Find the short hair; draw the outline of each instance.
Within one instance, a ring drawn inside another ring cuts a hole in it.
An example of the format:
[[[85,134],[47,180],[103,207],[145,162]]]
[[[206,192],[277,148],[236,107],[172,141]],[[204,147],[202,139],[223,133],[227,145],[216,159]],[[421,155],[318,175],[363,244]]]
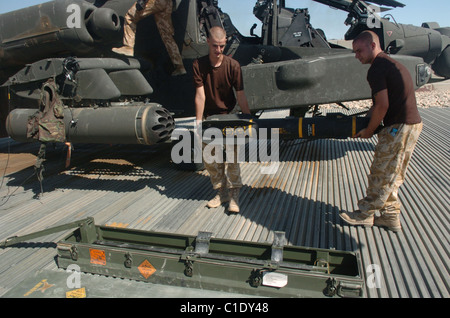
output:
[[[218,26],[213,26],[209,31],[209,38],[221,39],[226,38],[227,35],[225,30],[222,27]]]
[[[375,42],[379,48],[380,46],[380,41],[378,36],[375,32],[368,30],[366,30],[359,34],[353,41],[353,42],[357,42],[361,41],[370,44],[373,42]]]

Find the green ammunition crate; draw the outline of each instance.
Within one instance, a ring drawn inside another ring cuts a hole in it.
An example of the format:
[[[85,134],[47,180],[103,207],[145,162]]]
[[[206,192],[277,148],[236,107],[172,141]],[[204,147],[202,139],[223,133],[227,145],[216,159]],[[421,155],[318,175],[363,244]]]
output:
[[[74,263],[84,272],[168,285],[270,297],[363,297],[364,284],[359,254],[351,252],[285,245],[284,232],[275,232],[275,238],[272,244],[213,238],[212,233],[201,232],[196,236],[190,236],[102,226],[96,226],[93,221],[84,223],[63,240],[57,244],[57,256],[58,266],[65,269]]]

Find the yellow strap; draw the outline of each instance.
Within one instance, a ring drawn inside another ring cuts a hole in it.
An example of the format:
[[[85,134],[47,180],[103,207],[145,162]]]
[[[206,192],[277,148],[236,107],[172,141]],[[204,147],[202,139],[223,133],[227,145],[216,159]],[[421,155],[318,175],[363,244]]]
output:
[[[352,138],[355,134],[356,136],[356,117],[353,117],[352,120]]]
[[[300,117],[299,120],[298,126],[299,138],[302,139],[303,137],[302,125],[303,117]]]

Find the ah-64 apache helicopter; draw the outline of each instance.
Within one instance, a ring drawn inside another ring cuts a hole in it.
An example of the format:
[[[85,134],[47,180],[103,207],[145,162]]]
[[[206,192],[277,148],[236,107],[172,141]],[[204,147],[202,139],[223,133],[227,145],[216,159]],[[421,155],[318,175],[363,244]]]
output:
[[[40,107],[43,85],[51,78],[59,85],[56,93],[64,105],[64,139],[74,143],[110,143],[151,145],[169,140],[174,129],[174,117],[194,116],[194,90],[191,71],[192,61],[208,52],[206,41],[209,28],[216,25],[223,26],[227,32],[228,42],[225,52],[240,62],[243,68],[245,90],[252,113],[273,109],[290,108],[293,114],[301,116],[314,105],[343,102],[370,98],[370,90],[366,82],[367,66],[361,65],[350,50],[328,42],[324,34],[311,26],[308,10],[287,8],[283,0],[258,0],[253,12],[262,23],[261,36],[243,36],[234,26],[229,16],[220,9],[217,0],[176,0],[172,17],[175,29],[175,38],[181,52],[188,75],[171,78],[171,64],[152,17],[147,18],[138,24],[134,59],[112,52],[112,48],[122,46],[123,18],[135,0],[57,0],[0,15],[0,68],[2,137],[8,135],[18,141],[32,141],[26,133],[29,119]],[[405,5],[393,0],[352,1],[348,0],[316,0],[316,1],[348,12],[346,39],[350,40],[362,31],[372,26],[369,21],[379,23],[373,30],[380,35],[382,47],[409,68],[417,88],[427,83],[431,74],[430,66],[441,76],[450,77],[450,28],[440,28],[432,23],[419,27],[401,25],[373,15],[369,3],[399,8]],[[333,132],[314,137],[340,137]],[[302,138],[312,137],[306,134]]]

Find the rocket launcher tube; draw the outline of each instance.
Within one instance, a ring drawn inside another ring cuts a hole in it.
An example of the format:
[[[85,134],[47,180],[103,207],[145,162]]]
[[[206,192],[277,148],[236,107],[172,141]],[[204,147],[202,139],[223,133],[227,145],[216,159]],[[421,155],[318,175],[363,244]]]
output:
[[[64,117],[67,141],[74,143],[121,144],[138,144],[151,145],[168,141],[175,127],[174,119],[169,112],[158,104],[151,104],[146,104],[131,106],[122,106],[91,108],[65,108],[64,113]],[[7,131],[10,137],[15,140],[21,142],[33,142],[37,140],[27,138],[27,123],[29,119],[36,111],[35,109],[18,109],[11,111],[6,122]]]

